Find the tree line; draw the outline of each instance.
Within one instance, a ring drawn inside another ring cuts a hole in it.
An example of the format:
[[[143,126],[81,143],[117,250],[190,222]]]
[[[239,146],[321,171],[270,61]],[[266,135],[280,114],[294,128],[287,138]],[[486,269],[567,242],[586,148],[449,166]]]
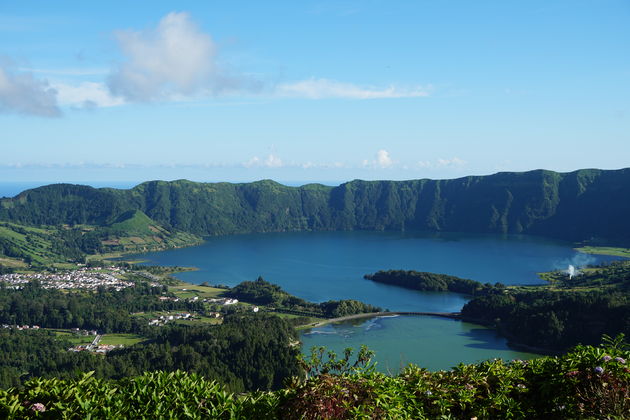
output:
[[[398,270],[381,271],[371,274],[366,274],[363,278],[385,284],[394,285],[410,289],[424,291],[447,291],[471,295],[483,295],[502,291],[506,286],[498,282],[493,285],[489,283],[483,284],[477,281],[444,274],[425,272]]]
[[[378,312],[383,310],[379,307],[374,306],[354,300],[332,300],[321,303],[313,303],[289,294],[277,285],[266,281],[261,277],[254,281],[248,281],[242,282],[225,293],[226,296],[235,298],[250,303],[258,304],[280,309],[289,310],[298,313],[331,318],[361,313]]]

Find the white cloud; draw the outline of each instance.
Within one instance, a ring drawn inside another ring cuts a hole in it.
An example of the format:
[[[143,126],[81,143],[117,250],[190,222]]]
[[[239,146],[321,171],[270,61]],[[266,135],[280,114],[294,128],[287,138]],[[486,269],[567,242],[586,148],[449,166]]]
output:
[[[108,84],[113,94],[125,97],[128,101],[149,101],[216,93],[226,89],[234,88],[238,81],[221,73],[217,64],[217,48],[210,36],[200,30],[187,13],[177,13],[173,12],[165,16],[154,30],[140,31],[116,31],[115,36],[126,59],[109,75]]]
[[[56,83],[52,84],[58,93],[58,99],[60,104],[69,106],[89,108],[96,107],[108,107],[121,105],[125,103],[124,99],[120,97],[113,97],[104,83],[88,82],[84,82],[77,85],[70,85],[62,83]]]
[[[432,168],[457,168],[465,166],[468,163],[458,157],[454,157],[450,159],[439,158],[433,162],[427,160],[423,161],[418,161],[416,164],[417,167],[425,169]]]
[[[14,113],[50,117],[56,117],[62,115],[57,103],[56,90],[49,86],[47,81],[34,78],[32,74],[23,72],[14,72],[9,63],[4,62],[0,62],[0,113]]]
[[[389,153],[389,152],[383,149],[381,149],[376,152],[375,159],[371,161],[367,159],[362,161],[362,166],[365,167],[388,168],[393,166],[395,162],[394,162]]]
[[[264,164],[265,166],[270,167],[281,167],[284,165],[283,164],[282,160],[278,157],[272,154],[269,154],[267,158],[265,159]]]
[[[259,167],[278,168],[284,166],[283,161],[277,156],[272,153],[270,153],[266,158],[262,159],[257,156],[253,157],[242,165],[249,168],[252,167]]]
[[[393,165],[393,162],[389,154],[390,153],[383,149],[377,151],[376,160],[377,165],[381,167],[381,168],[385,168],[389,167]]]
[[[465,165],[466,163],[467,162],[457,157],[454,157],[450,159],[443,159],[441,158],[437,160],[437,166],[442,167],[460,167]]]
[[[296,164],[293,166],[297,166],[303,169],[338,169],[347,167],[346,163],[340,162],[317,163],[310,161],[305,162],[307,163]]]
[[[276,87],[276,95],[283,97],[296,97],[312,99],[338,98],[357,99],[409,98],[412,97],[422,97],[429,96],[430,87],[401,88],[394,86],[390,86],[386,88],[363,87],[350,83],[346,83],[328,79],[318,79],[312,78],[305,80],[281,84]]]

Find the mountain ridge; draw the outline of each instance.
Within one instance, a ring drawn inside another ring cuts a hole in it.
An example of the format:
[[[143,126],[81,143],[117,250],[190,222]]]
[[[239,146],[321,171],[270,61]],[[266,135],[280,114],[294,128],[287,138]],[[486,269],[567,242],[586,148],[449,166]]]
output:
[[[257,232],[315,230],[405,230],[540,235],[575,241],[629,242],[630,233],[630,168],[614,170],[586,169],[564,173],[542,170],[522,172],[501,172],[490,175],[437,180],[377,181],[352,180],[333,187],[314,183],[296,187],[289,187],[271,180],[262,180],[250,183],[200,183],[186,180],[166,181],[148,181],[126,190],[66,184],[54,184],[24,191],[13,198],[0,199],[0,219],[30,225],[80,224],[108,225],[125,212],[138,210],[163,226],[204,236]]]

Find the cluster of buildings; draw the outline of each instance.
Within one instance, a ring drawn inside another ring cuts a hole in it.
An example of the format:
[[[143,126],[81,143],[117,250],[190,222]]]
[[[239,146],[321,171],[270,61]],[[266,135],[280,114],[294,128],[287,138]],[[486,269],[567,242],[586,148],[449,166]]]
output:
[[[192,320],[192,315],[189,313],[180,313],[172,315],[162,315],[157,318],[151,319],[149,321],[149,326],[161,326],[166,324],[167,322],[181,319],[188,320]]]
[[[211,299],[204,299],[203,302],[213,303],[217,303],[223,305],[231,305],[239,303],[238,299],[226,298],[213,298]]]
[[[69,348],[68,351],[76,352],[87,351],[96,353],[100,353],[104,354],[114,349],[123,347],[123,345],[103,345],[99,344],[101,340],[102,336],[97,334],[96,334],[95,338],[90,344],[84,345],[79,345]]]
[[[226,298],[206,298],[200,300],[206,303],[214,303],[222,305],[233,305],[239,303],[238,299]],[[158,300],[164,301],[168,301],[179,302],[180,298],[168,296],[160,296]],[[200,301],[199,296],[195,296],[190,298],[186,298],[185,301],[194,302]],[[187,289],[181,289],[185,291]]]
[[[97,336],[98,334],[96,330],[84,330],[77,328],[73,328],[71,329],[72,333],[73,333],[77,335],[88,336],[90,335]]]
[[[0,282],[5,282],[9,287],[18,289],[23,287],[23,285],[35,280],[39,281],[42,287],[48,289],[96,289],[99,287],[114,288],[118,290],[125,288],[134,286],[133,282],[121,279],[119,276],[125,274],[125,271],[117,267],[110,267],[106,270],[98,268],[85,268],[58,273],[50,273],[46,272],[36,273],[16,273],[0,275]]]
[[[69,348],[68,351],[76,352],[87,351],[98,353],[106,353],[114,349],[123,347],[123,345],[98,345],[94,346],[91,344],[89,345],[79,345]]]
[[[3,324],[2,327],[4,329],[8,329],[27,330],[38,330],[41,328],[37,325],[30,326],[28,325],[21,325],[23,326],[17,325],[13,325]]]

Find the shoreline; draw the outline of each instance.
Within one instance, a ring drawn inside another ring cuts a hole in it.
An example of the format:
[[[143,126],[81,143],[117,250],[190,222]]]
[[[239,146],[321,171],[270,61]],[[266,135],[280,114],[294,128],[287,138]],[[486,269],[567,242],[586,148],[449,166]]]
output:
[[[497,329],[480,322],[469,319],[463,319],[460,312],[416,312],[394,311],[392,312],[377,312],[357,314],[334,318],[327,319],[309,324],[296,327],[300,332],[307,330],[324,326],[329,324],[348,321],[358,319],[364,319],[394,316],[428,316],[444,318],[465,322],[486,327],[495,331],[500,336],[505,339],[508,347],[515,351],[522,351],[542,356],[553,356],[565,353],[560,350],[537,347],[514,341],[513,337],[500,333]]]
[[[391,312],[376,312],[348,315],[340,317],[327,319],[313,323],[300,326],[300,329],[307,329],[320,327],[328,324],[347,321],[357,319],[382,317],[391,316],[430,316],[461,320],[461,316],[459,312],[416,312],[395,311]]]

